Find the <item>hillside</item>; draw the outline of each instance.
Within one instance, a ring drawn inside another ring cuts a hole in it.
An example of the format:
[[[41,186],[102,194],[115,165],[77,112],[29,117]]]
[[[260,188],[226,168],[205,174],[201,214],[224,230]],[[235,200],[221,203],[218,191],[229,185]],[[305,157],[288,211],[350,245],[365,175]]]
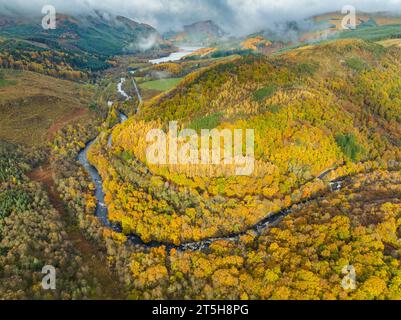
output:
[[[196,22],[190,25],[185,25],[182,32],[170,32],[165,34],[164,37],[165,39],[174,43],[174,44],[197,45],[203,46],[220,41],[224,37],[225,33],[217,24],[210,20],[206,21],[202,21]]]
[[[313,42],[330,38],[356,38],[365,40],[376,41],[388,39],[399,38],[400,34],[399,32],[401,24],[401,17],[395,13],[385,12],[368,13],[357,11],[356,16],[356,30],[343,30],[342,26],[342,22],[344,15],[339,12],[334,12],[321,15],[315,16],[310,19],[315,25],[315,29],[301,34],[299,40],[302,42]]]
[[[384,170],[357,176],[348,182],[343,190],[294,209],[293,213],[280,222],[278,226],[272,226],[260,236],[250,232],[235,241],[219,241],[212,244],[208,250],[183,252],[175,250],[169,251],[158,248],[152,249],[145,253],[133,254],[131,268],[134,281],[132,298],[165,299],[178,299],[287,300],[381,300],[392,299],[397,300],[401,298],[399,252],[400,254],[401,177],[400,172],[389,172]],[[346,265],[354,266],[356,275],[355,290],[345,290],[342,285],[345,274],[343,270]]]
[[[252,56],[240,58],[230,63],[224,63],[188,76],[172,91],[165,96],[142,106],[140,114],[114,130],[112,151],[105,147],[105,140],[92,149],[91,160],[103,176],[110,219],[123,227],[124,232],[138,234],[145,242],[153,240],[177,244],[244,231],[264,218],[269,214],[327,188],[325,181],[317,178],[327,169],[339,167],[337,174],[342,175],[385,164],[389,161],[400,161],[401,118],[400,71],[401,50],[394,48],[387,49],[379,45],[359,40],[341,40],[291,51],[275,57]],[[234,176],[232,166],[204,166],[178,165],[162,166],[146,165],[146,134],[151,128],[166,127],[171,120],[178,120],[180,126],[197,129],[202,128],[253,128],[255,132],[255,170],[251,176]]]
[[[383,12],[375,12],[371,13],[363,12],[358,11],[356,23],[358,28],[368,27],[381,26],[394,25],[401,24],[401,17],[396,14],[389,13]],[[312,17],[315,22],[321,24],[330,24],[330,28],[338,30],[342,29],[341,28],[341,23],[344,15],[339,12],[331,12],[325,14],[319,15]]]
[[[77,122],[78,120],[83,122],[93,120],[96,115],[89,108],[94,90],[91,86],[80,84],[65,80],[61,80],[39,74],[26,71],[16,71],[0,69],[0,140],[32,146],[42,146],[51,140],[56,131],[68,124]]]
[[[23,39],[47,46],[53,49],[61,49],[65,51],[81,51],[102,56],[110,56],[128,53],[138,52],[142,50],[146,50],[163,45],[163,43],[156,29],[148,25],[139,23],[127,18],[120,16],[113,16],[99,12],[95,14],[84,16],[70,16],[59,14],[57,17],[57,28],[54,30],[43,30],[40,17],[33,18],[21,17],[0,17],[3,23],[0,22],[0,34],[7,37]],[[147,47],[146,45],[149,39],[154,40]]]
[[[110,16],[99,12],[93,15],[75,16],[57,15],[57,28],[53,30],[44,30],[41,25],[41,17],[18,17],[0,16],[0,35],[3,39],[0,43],[0,65],[9,68],[23,68],[65,78],[86,79],[91,77],[93,73],[97,73],[113,66],[112,57],[118,55],[139,53],[151,51],[155,53],[168,52],[172,49],[172,45],[162,40],[156,29],[148,25],[139,23],[121,16]]]
[[[38,300],[103,299],[120,299],[125,297],[122,288],[118,286],[118,282],[107,266],[106,262],[99,254],[99,250],[80,233],[75,225],[61,200],[54,197],[55,187],[46,193],[42,184],[45,180],[53,181],[52,173],[38,168],[33,173],[28,171],[44,162],[47,154],[0,141],[0,272],[0,296],[2,300],[25,300],[29,299]],[[42,290],[41,283],[43,276],[42,267],[50,263],[63,271],[58,274],[57,279],[59,285],[53,290]]]

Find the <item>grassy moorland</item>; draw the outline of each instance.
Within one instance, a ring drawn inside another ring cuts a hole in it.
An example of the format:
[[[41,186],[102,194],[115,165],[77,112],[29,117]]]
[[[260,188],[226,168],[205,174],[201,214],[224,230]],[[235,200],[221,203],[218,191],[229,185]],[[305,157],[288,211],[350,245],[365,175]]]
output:
[[[3,71],[0,71],[0,88],[11,86],[17,85],[16,84],[17,82],[15,81],[6,79]]]
[[[2,78],[0,81],[0,139],[10,142],[34,146],[46,144],[55,132],[71,122],[90,120],[93,114],[88,108],[93,94],[93,87],[65,80],[61,80],[35,73],[24,71],[1,70]]]

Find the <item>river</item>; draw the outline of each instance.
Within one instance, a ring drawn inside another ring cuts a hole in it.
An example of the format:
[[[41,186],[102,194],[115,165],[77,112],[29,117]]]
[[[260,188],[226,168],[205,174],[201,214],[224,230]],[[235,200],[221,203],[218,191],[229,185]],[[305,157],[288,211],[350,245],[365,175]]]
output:
[[[202,48],[203,47],[179,47],[180,51],[172,53],[169,56],[151,60],[148,61],[153,64],[158,64],[168,62],[178,61],[196,51]]]
[[[236,241],[248,231],[252,231],[259,235],[267,228],[276,225],[285,217],[292,213],[292,207],[296,205],[304,205],[316,199],[316,197],[305,200],[274,213],[270,213],[261,221],[250,227],[244,232],[221,237],[211,238],[196,242],[183,244],[177,246],[169,244],[165,244],[157,242],[145,243],[136,235],[128,235],[129,242],[136,245],[140,245],[148,247],[156,247],[165,246],[169,249],[175,249],[183,251],[195,251],[207,248],[214,242],[221,240],[232,241]],[[105,226],[113,229],[118,232],[122,232],[120,227],[110,222],[108,218],[108,210],[106,205],[102,179],[96,168],[91,165],[88,160],[88,152],[92,145],[96,142],[97,138],[87,143],[84,149],[79,152],[77,160],[85,169],[90,176],[92,181],[95,185],[95,195],[97,200],[97,204],[95,214]],[[123,85],[126,80],[125,78],[121,78],[117,86],[117,91],[127,100],[132,99],[123,89]],[[339,191],[343,186],[343,179],[339,179],[330,182],[331,191]],[[134,87],[140,104],[143,100],[135,80],[133,80]],[[331,168],[323,172],[317,179],[323,179],[337,168]],[[123,123],[129,118],[121,112],[119,112],[119,122]],[[110,134],[108,141],[108,146],[112,147],[112,139]]]
[[[97,200],[97,204],[95,214],[102,222],[106,227],[113,227],[108,218],[108,211],[107,207],[105,203],[105,195],[103,189],[103,184],[102,179],[100,175],[95,167],[91,165],[88,159],[88,153],[93,144],[96,142],[97,138],[86,144],[85,148],[80,151],[77,158],[78,162],[82,165],[90,176],[92,181],[95,186],[95,195]],[[121,78],[119,83],[117,85],[117,91],[128,101],[131,97],[121,88],[126,80],[125,78]],[[124,113],[120,112],[119,111],[119,123],[123,123],[129,119]],[[110,135],[108,139],[108,146],[111,147],[112,145],[112,136]],[[139,94],[139,91],[134,80],[133,80],[136,88]]]

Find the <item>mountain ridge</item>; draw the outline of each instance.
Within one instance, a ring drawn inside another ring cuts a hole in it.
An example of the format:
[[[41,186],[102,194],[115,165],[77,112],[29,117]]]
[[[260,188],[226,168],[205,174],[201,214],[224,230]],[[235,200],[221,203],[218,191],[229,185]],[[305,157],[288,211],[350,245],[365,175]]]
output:
[[[183,31],[175,32],[169,32],[163,35],[165,39],[177,44],[207,45],[220,40],[226,35],[226,32],[220,28],[221,27],[211,20],[201,21],[195,22],[191,24],[183,26]]]

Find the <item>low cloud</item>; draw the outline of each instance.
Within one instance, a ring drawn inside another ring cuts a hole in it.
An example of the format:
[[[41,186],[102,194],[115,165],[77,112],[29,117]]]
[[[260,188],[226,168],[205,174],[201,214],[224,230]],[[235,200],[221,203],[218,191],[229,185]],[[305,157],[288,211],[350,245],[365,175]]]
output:
[[[153,48],[158,45],[159,35],[153,33],[149,35],[150,36],[140,38],[137,42],[130,43],[125,49],[126,54],[127,53],[137,52],[139,51],[144,52]]]
[[[158,35],[154,34],[152,34],[147,37],[143,38],[140,39],[138,45],[140,51],[146,51],[154,47],[157,43],[158,39]]]
[[[360,11],[370,12],[375,11],[382,11],[401,12],[401,0],[105,0],[101,1],[93,0],[29,0],[13,0],[11,4],[9,0],[0,0],[0,12],[5,13],[35,14],[40,15],[42,6],[46,4],[53,4],[59,12],[70,14],[89,14],[97,10],[108,12],[117,15],[127,16],[135,20],[153,25],[161,31],[175,30],[180,29],[182,25],[191,23],[196,21],[209,19],[213,20],[223,27],[228,32],[240,34],[246,34],[264,29],[276,27],[286,21],[301,21],[306,18],[317,14],[334,11],[340,11],[344,5],[353,5]]]

